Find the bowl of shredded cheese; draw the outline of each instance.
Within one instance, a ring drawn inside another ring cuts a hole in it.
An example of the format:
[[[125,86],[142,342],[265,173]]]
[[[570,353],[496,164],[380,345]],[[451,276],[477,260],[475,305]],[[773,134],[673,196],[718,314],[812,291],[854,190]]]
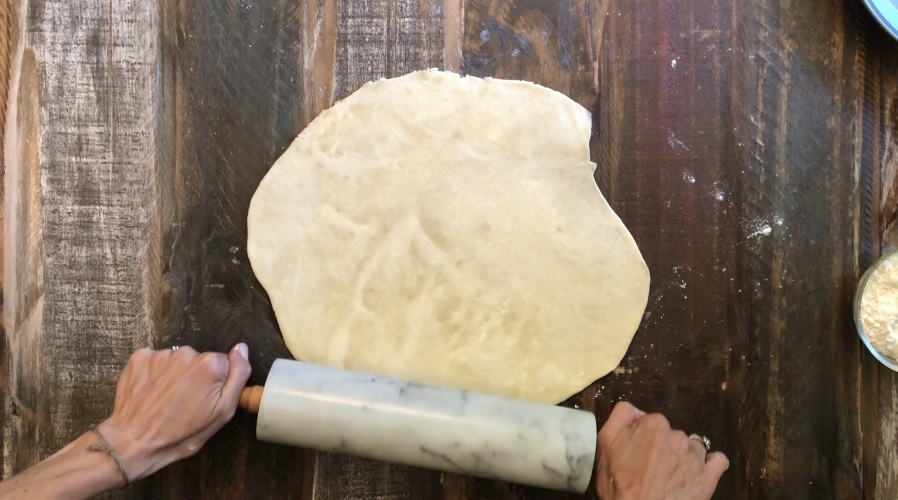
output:
[[[857,329],[861,338],[874,357],[892,370],[898,371],[898,250],[884,256],[871,266],[861,278],[855,295],[854,306],[854,316]]]

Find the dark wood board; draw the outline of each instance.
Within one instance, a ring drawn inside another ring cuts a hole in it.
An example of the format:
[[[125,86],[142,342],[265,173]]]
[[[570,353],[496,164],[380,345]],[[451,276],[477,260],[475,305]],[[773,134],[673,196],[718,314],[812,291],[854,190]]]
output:
[[[4,343],[2,350],[4,477],[43,458],[110,412],[114,383],[130,352],[140,346],[189,345],[222,352],[239,340],[249,343],[255,383],[262,383],[273,359],[288,356],[264,291],[253,276],[245,252],[245,214],[254,189],[274,160],[318,113],[370,80],[434,66],[470,75],[531,80],[564,93],[593,111],[596,182],[634,235],[653,274],[646,318],[620,367],[564,404],[593,410],[601,423],[619,399],[668,415],[675,427],[708,435],[732,460],[716,498],[893,498],[898,496],[898,383],[863,348],[852,325],[851,300],[860,273],[882,252],[898,247],[898,64],[894,57],[898,44],[876,25],[859,0],[689,0],[685,1],[559,0],[255,0],[193,1],[5,0],[0,7],[0,109],[8,108],[4,148]],[[460,499],[561,499],[573,495],[261,443],[254,439],[254,417],[239,415],[198,455],[112,496],[133,498]]]

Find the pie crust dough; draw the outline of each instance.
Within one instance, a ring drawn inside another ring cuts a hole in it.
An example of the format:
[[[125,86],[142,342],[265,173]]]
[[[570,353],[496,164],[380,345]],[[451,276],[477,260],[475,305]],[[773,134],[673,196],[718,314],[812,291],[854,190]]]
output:
[[[615,368],[623,357],[645,310],[650,276],[634,240],[598,190],[593,177],[595,165],[589,161],[590,113],[564,95],[529,82],[483,79],[429,70],[369,83],[316,118],[273,165],[253,197],[248,216],[248,253],[256,276],[267,290],[288,348],[297,360],[547,403],[559,403]]]

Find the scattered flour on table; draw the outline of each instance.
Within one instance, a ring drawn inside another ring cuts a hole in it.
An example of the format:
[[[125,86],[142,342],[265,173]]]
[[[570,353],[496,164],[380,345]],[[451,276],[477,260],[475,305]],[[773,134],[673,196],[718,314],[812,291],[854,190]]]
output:
[[[772,233],[774,225],[781,226],[784,224],[784,217],[780,214],[774,214],[743,221],[743,227],[748,233],[746,237],[747,239],[756,238],[762,236],[768,236]]]
[[[711,193],[715,200],[720,201],[724,201],[726,193],[725,190],[725,184],[720,181],[716,181],[713,185]]]
[[[880,353],[892,359],[898,359],[898,255],[886,259],[874,270],[868,279],[864,288],[861,300],[860,318],[863,330],[871,345]]]
[[[669,128],[668,141],[670,147],[675,149],[678,147],[688,152],[692,152],[691,151],[682,140],[677,139],[672,129]]]
[[[763,226],[758,226],[756,230],[748,236],[750,238],[764,235],[762,236],[770,235],[772,231],[771,225],[767,224],[761,225]]]

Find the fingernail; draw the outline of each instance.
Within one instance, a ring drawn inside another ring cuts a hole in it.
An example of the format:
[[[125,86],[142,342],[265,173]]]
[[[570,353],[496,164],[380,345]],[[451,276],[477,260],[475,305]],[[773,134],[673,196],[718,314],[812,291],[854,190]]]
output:
[[[245,359],[248,359],[248,348],[246,344],[244,343],[239,343],[235,346],[235,350],[237,353],[239,355]]]
[[[646,414],[646,412],[634,407],[634,409],[636,413],[639,417],[645,416]]]

